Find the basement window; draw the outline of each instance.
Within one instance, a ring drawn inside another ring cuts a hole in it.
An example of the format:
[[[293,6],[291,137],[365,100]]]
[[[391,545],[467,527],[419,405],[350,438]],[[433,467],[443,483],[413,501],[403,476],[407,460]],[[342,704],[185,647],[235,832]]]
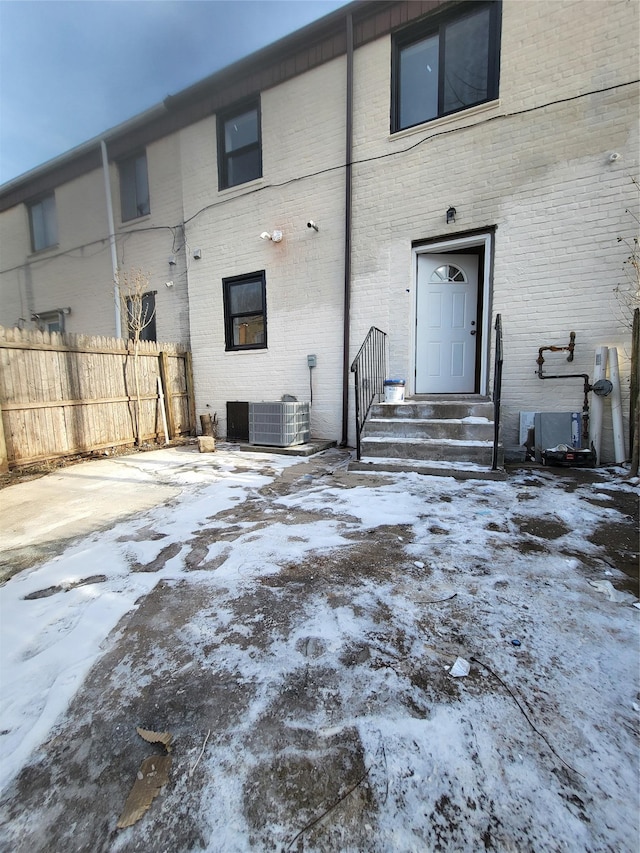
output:
[[[32,314],[32,320],[40,331],[64,333],[65,329],[65,314],[70,314],[71,310],[68,308],[64,309],[58,309],[40,312]]]
[[[266,321],[266,286],[265,271],[254,273],[237,277],[223,279],[223,290],[225,329],[226,351],[257,349],[267,348]]]
[[[497,2],[484,3],[466,2],[454,6],[452,10],[426,19],[397,33],[393,40],[392,71],[392,133],[498,98],[501,4]]]

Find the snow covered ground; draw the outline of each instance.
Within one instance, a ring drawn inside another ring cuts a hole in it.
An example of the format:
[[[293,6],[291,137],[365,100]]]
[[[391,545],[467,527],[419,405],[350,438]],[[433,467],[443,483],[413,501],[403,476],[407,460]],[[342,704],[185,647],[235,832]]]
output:
[[[550,470],[517,473],[504,483],[413,475],[346,474],[347,454],[333,450],[312,459],[241,453],[226,446],[213,455],[164,450],[117,460],[141,486],[157,480],[182,490],[172,501],[77,542],[57,557],[13,577],[0,591],[0,818],[0,841],[6,850],[315,850],[328,851],[519,850],[636,850],[638,839],[638,609],[615,560],[594,531],[634,524],[620,507],[632,505],[636,488],[611,471],[592,482]],[[171,780],[140,822],[125,831],[114,828],[141,759],[154,751],[134,733],[137,726],[175,734]],[[471,664],[469,676],[454,679],[449,670],[458,656]]]

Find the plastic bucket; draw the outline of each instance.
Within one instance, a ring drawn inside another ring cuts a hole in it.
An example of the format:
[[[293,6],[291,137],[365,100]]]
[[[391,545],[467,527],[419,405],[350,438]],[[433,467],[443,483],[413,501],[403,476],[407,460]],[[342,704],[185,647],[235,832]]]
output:
[[[405,384],[405,379],[391,379],[383,381],[385,403],[399,403],[404,402]]]

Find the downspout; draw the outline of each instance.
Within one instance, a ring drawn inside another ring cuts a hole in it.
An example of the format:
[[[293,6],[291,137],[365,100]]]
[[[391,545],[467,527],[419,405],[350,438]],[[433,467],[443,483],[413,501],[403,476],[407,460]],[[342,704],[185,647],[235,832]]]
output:
[[[118,268],[113,210],[107,151],[105,140],[101,140],[100,144],[101,146],[103,173],[104,178],[109,232],[109,238],[114,288],[115,314],[115,334],[116,338],[122,338],[121,319],[121,305],[118,272]]]
[[[348,423],[350,366],[349,359],[350,337],[351,258],[352,216],[352,163],[353,141],[353,25],[352,14],[348,13],[346,18],[347,62],[346,89],[346,123],[345,220],[344,270],[343,348],[343,384],[342,407],[342,446],[346,446],[348,442]]]

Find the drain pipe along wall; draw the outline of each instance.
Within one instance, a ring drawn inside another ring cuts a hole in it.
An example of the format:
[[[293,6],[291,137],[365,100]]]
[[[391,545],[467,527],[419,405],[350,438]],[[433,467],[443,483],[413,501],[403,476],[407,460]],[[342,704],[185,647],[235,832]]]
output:
[[[112,199],[107,151],[106,143],[103,139],[100,144],[101,148],[107,210],[110,248],[114,286],[115,318],[115,334],[116,338],[122,338],[121,321],[121,306],[118,273],[118,269]]]
[[[351,239],[352,217],[352,160],[353,138],[353,22],[351,12],[346,17],[347,57],[346,82],[346,154],[345,185],[345,231],[344,264],[343,357],[342,422],[342,446],[346,446],[348,442],[348,427],[350,364],[349,354],[350,342],[350,302],[351,280]]]

